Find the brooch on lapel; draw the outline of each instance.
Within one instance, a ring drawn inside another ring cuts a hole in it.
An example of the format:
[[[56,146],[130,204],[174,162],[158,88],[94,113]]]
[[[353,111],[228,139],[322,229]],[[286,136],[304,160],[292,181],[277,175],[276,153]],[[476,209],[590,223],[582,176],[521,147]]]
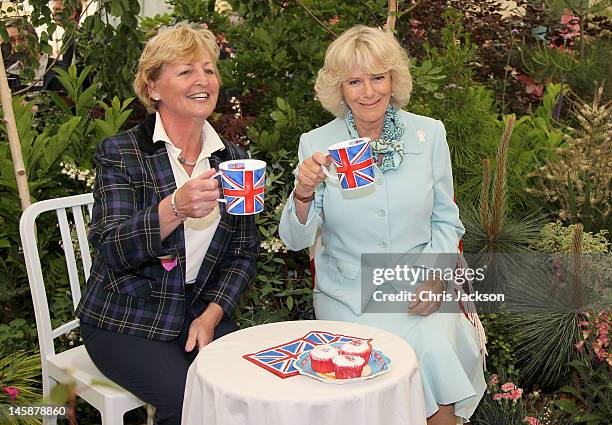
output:
[[[416,134],[417,134],[417,137],[421,143],[425,142],[426,136],[425,132],[422,130],[418,130]]]
[[[166,257],[160,257],[162,267],[167,271],[171,271],[173,269],[177,266],[177,257],[175,256],[168,256]]]

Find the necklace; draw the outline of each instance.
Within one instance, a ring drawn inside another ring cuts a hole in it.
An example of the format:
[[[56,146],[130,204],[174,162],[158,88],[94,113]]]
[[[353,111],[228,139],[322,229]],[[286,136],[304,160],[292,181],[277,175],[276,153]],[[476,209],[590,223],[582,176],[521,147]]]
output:
[[[195,161],[189,161],[187,160],[179,154],[178,156],[178,160],[181,164],[189,166],[196,166],[197,162],[197,160]]]

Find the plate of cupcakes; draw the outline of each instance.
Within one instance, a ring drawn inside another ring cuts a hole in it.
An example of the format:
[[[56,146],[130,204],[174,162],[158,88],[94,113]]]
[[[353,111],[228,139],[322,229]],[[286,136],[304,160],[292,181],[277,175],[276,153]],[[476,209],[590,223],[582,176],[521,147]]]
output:
[[[370,379],[390,371],[391,360],[379,350],[374,349],[369,341],[365,339],[354,339],[350,341],[320,345],[299,355],[294,364],[295,368],[302,374],[327,383],[342,384]]]

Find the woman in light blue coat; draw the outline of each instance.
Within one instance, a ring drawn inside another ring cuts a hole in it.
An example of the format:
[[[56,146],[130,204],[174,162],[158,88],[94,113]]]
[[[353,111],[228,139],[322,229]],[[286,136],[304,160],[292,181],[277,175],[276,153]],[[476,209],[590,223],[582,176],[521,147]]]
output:
[[[299,148],[295,187],[285,206],[280,225],[280,236],[290,250],[299,250],[312,246],[320,231],[322,246],[315,255],[316,277],[314,308],[318,319],[358,322],[385,329],[403,337],[414,349],[420,362],[429,425],[454,425],[457,420],[469,420],[486,388],[483,372],[482,355],[475,328],[459,310],[441,313],[439,301],[428,301],[419,293],[436,294],[451,293],[453,283],[434,279],[420,279],[416,291],[416,300],[402,304],[402,312],[377,313],[371,297],[377,286],[362,285],[362,254],[380,254],[369,259],[393,258],[391,254],[417,255],[416,263],[429,270],[433,267],[454,267],[459,241],[464,232],[457,207],[453,200],[453,181],[449,150],[444,127],[440,121],[400,110],[408,101],[412,86],[407,54],[391,34],[375,28],[356,26],[342,34],[327,50],[324,67],[319,71],[315,88],[319,102],[337,117],[329,123],[302,135]],[[375,183],[357,190],[342,190],[337,179],[326,178],[321,166],[330,166],[328,147],[339,142],[359,137],[370,137],[378,167]],[[392,282],[393,288],[401,293],[402,283]]]

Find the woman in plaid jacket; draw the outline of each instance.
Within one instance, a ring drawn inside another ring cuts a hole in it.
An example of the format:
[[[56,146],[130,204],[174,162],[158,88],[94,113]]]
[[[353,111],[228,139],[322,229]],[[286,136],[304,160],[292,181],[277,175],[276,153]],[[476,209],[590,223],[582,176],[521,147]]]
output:
[[[94,363],[106,376],[156,408],[157,425],[180,424],[184,389],[187,371],[198,350],[214,339],[237,329],[231,318],[242,293],[254,276],[259,246],[259,235],[252,216],[229,215],[218,203],[219,189],[214,173],[221,161],[246,158],[246,153],[238,147],[222,141],[206,119],[215,109],[221,80],[217,67],[219,51],[213,33],[181,24],[157,35],[148,42],[141,56],[134,86],[139,98],[152,114],[136,127],[101,142],[96,153],[97,169],[90,240],[96,252],[87,286],[77,310],[85,345]]]

